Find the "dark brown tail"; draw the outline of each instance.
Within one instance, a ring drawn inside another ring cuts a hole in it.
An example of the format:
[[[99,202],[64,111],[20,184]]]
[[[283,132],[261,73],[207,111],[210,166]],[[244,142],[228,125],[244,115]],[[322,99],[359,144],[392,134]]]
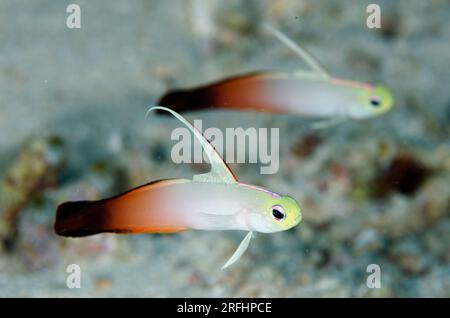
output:
[[[98,226],[98,221],[95,215],[98,214],[89,213],[91,208],[97,201],[77,201],[75,202],[66,202],[58,206],[56,214],[56,218],[54,226],[54,230],[58,235],[70,237],[82,237],[97,234],[102,232]]]
[[[195,111],[216,108],[214,96],[204,89],[200,89],[188,90],[184,91],[182,90],[174,91],[170,91],[163,96],[157,103],[159,106],[163,106],[171,109],[177,112],[182,113],[188,111]],[[158,114],[162,114],[166,115],[169,113],[161,111],[158,111]]]

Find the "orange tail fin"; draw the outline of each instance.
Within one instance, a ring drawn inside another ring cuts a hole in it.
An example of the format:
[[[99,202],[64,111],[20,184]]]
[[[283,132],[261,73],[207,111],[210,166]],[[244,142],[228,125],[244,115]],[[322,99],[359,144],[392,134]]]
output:
[[[118,233],[173,233],[183,231],[188,229],[175,220],[168,220],[164,217],[168,214],[158,211],[153,211],[148,208],[149,202],[153,200],[164,200],[164,194],[161,198],[161,191],[156,194],[153,192],[163,187],[178,183],[183,183],[187,180],[179,179],[174,179],[170,180],[160,180],[149,183],[113,197],[96,201],[88,201],[66,202],[57,207],[54,229],[57,234],[62,236],[79,237],[87,236],[105,232]]]
[[[127,224],[112,220],[108,225],[105,225],[105,218],[106,210],[101,201],[88,201],[66,202],[62,204],[57,208],[56,219],[54,226],[55,232],[59,235],[69,237],[81,237],[93,235],[106,232],[122,234],[139,233],[175,233],[187,230],[188,228],[176,226],[167,227],[146,225],[146,220],[142,220],[142,226],[135,226],[131,227]]]

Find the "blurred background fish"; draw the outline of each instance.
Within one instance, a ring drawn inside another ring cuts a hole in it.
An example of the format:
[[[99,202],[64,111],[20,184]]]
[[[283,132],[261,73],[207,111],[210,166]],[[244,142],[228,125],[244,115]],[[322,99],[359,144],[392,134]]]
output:
[[[257,112],[263,112],[286,113],[306,117],[327,118],[321,123],[328,122],[344,121],[348,119],[365,119],[385,113],[391,109],[393,102],[392,94],[388,89],[380,85],[373,85],[344,79],[334,78],[304,49],[280,31],[265,23],[266,29],[299,56],[311,70],[297,70],[288,72],[266,71],[258,71],[251,74],[245,74],[221,80],[211,84],[206,84],[198,88],[169,91],[160,100],[157,104],[166,106],[178,111],[189,111],[220,108],[218,109],[243,110]]]

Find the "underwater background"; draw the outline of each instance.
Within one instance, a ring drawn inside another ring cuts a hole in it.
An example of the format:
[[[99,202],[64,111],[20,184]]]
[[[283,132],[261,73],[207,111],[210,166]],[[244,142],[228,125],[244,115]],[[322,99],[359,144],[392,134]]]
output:
[[[373,1],[293,0],[261,1],[155,1],[84,0],[68,1],[23,1],[1,0],[0,11],[0,297],[432,297],[450,297],[450,69],[450,2],[446,0],[376,1],[381,7],[382,29],[366,28],[366,6]],[[350,121],[322,130],[310,130],[311,121],[294,116],[219,111],[184,114],[189,120],[202,119],[204,127],[280,127],[280,169],[276,175],[261,175],[258,164],[229,164],[239,181],[262,186],[295,197],[302,207],[303,221],[298,227],[284,233],[258,234],[240,261],[223,272],[219,269],[243,237],[243,232],[190,231],[171,235],[123,235],[105,234],[79,239],[64,239],[52,232],[56,206],[67,200],[95,200],[113,195],[153,180],[180,177],[188,178],[206,168],[203,164],[174,164],[170,157],[172,129],[181,125],[170,117],[145,119],[145,111],[168,90],[177,87],[191,87],[236,74],[265,69],[288,70],[304,68],[304,62],[260,27],[267,21],[309,50],[333,76],[386,85],[391,89],[396,100],[391,112],[364,121]],[[66,28],[66,7],[73,2],[81,6],[81,29]],[[81,289],[68,289],[66,266],[79,263],[82,273]],[[366,286],[368,264],[378,264],[381,269],[381,288],[371,289]]]

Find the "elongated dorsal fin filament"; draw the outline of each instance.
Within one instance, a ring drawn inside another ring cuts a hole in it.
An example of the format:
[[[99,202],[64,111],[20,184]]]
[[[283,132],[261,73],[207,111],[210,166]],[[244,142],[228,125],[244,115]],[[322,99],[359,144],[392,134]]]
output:
[[[219,182],[233,184],[238,182],[235,177],[229,168],[221,157],[215,149],[201,133],[198,129],[197,129],[188,121],[178,113],[168,108],[160,106],[153,106],[148,110],[146,114],[147,119],[149,113],[154,110],[161,110],[166,111],[170,113],[182,123],[189,128],[189,129],[199,141],[203,149],[207,155],[211,168],[210,172],[202,174],[194,175],[193,180],[200,182]]]
[[[268,24],[264,24],[264,28],[272,34],[279,40],[284,44],[295,52],[316,74],[324,79],[329,79],[331,78],[330,74],[326,71],[314,57],[299,45],[297,44],[291,39],[283,33],[272,26]]]

